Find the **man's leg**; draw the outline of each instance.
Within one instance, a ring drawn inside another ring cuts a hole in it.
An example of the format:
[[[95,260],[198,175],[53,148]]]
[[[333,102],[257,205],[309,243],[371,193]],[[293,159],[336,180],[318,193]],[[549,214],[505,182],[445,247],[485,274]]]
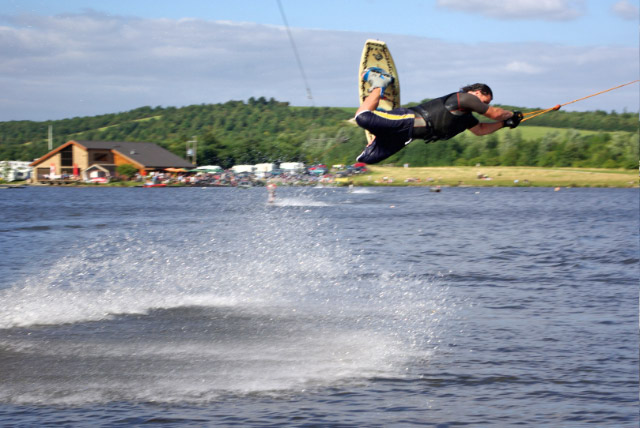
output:
[[[394,78],[384,69],[377,67],[371,67],[366,69],[361,77],[363,81],[368,83],[370,86],[370,93],[360,106],[356,113],[356,115],[362,111],[375,111],[377,108],[387,86],[393,82]]]
[[[355,116],[356,123],[369,132],[376,135],[367,146],[363,152],[356,160],[367,163],[376,163],[390,156],[401,149],[405,145],[405,141],[410,140],[407,133],[406,139],[400,132],[399,138],[403,140],[398,144],[395,138],[388,136],[390,130],[386,129],[390,124],[390,129],[402,127],[402,125],[398,125],[394,120],[402,120],[406,118],[402,115],[389,114],[385,116],[378,116],[377,109],[386,87],[395,80],[383,69],[373,67],[365,70],[361,78],[370,85],[370,92],[357,110]],[[376,130],[385,130],[385,142],[380,144]]]
[[[364,110],[356,116],[356,123],[361,127],[375,135],[374,139],[371,141],[357,159],[360,162],[371,164],[377,163],[387,158],[400,150],[411,142],[411,135],[415,120],[415,113],[407,109],[399,108],[391,111]]]
[[[360,106],[356,112],[356,116],[363,111],[375,111],[379,104],[381,96],[380,97],[381,92],[381,88],[374,88]]]

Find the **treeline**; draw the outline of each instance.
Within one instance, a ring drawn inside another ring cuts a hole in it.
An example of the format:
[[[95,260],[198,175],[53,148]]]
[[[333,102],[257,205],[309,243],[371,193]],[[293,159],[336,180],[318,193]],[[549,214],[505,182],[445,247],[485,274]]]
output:
[[[517,166],[619,168],[631,169],[638,167],[639,133],[622,132],[583,134],[575,130],[561,130],[549,132],[541,138],[524,139],[525,129],[515,129],[496,133],[482,137],[476,137],[467,133],[458,136],[450,140],[427,144],[417,141],[412,143],[404,150],[390,158],[386,162],[402,164],[407,163],[413,166],[472,166],[478,164],[489,166]]]
[[[53,126],[54,148],[69,140],[140,141],[155,142],[182,157],[186,156],[186,142],[195,138],[198,142],[197,164],[213,164],[229,167],[235,164],[293,161],[309,163],[352,163],[366,144],[363,131],[348,121],[356,109],[309,107],[292,107],[287,103],[261,97],[242,101],[231,101],[221,104],[194,105],[182,108],[144,107],[126,112],[45,122],[20,121],[0,122],[0,160],[33,160],[47,153],[47,134],[49,125]],[[526,132],[506,130],[481,138],[465,133],[449,141],[426,144],[416,141],[388,161],[408,164],[414,166],[463,165],[467,164],[609,167],[635,168],[638,163],[638,114],[595,112],[559,112],[546,114],[534,119],[536,125],[568,129],[550,133],[541,138],[525,138]],[[570,129],[601,131],[584,136]]]

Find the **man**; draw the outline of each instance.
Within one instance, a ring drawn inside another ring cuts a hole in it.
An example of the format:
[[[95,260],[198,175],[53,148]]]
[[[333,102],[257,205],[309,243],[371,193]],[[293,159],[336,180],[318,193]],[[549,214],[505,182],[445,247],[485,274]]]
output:
[[[505,127],[516,128],[523,117],[521,112],[513,112],[489,105],[493,97],[491,89],[485,84],[478,83],[464,87],[460,92],[450,94],[411,108],[398,108],[387,112],[376,110],[387,86],[393,82],[393,78],[383,69],[372,67],[363,72],[363,80],[370,83],[371,91],[356,113],[355,120],[358,125],[373,134],[375,138],[358,157],[357,161],[372,164],[382,161],[400,150],[414,139],[422,139],[426,142],[449,139],[467,129],[476,135],[486,135]],[[481,123],[471,113],[476,112],[496,121],[489,123]]]

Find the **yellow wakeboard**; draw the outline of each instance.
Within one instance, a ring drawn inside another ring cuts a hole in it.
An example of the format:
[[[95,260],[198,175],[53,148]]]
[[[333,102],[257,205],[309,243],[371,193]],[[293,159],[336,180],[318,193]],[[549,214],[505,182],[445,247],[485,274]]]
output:
[[[383,97],[379,104],[378,110],[388,111],[400,106],[400,90],[398,74],[396,67],[390,52],[385,42],[377,40],[370,39],[365,42],[361,57],[358,75],[360,105],[370,93],[370,85],[362,80],[362,75],[367,68],[372,67],[378,67],[383,69],[394,77],[394,81],[385,89]],[[371,142],[375,137],[367,131],[365,131],[368,142]]]

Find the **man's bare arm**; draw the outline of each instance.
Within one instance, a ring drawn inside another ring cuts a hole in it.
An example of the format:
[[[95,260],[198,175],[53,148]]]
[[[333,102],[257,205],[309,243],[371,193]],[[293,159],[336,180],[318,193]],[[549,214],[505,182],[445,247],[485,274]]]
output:
[[[474,135],[479,136],[490,134],[500,129],[505,125],[502,121],[501,122],[483,123],[479,123],[475,126],[469,129]]]
[[[512,117],[514,113],[511,111],[505,110],[498,107],[490,106],[484,115],[486,117],[495,120],[499,121],[503,121]]]

